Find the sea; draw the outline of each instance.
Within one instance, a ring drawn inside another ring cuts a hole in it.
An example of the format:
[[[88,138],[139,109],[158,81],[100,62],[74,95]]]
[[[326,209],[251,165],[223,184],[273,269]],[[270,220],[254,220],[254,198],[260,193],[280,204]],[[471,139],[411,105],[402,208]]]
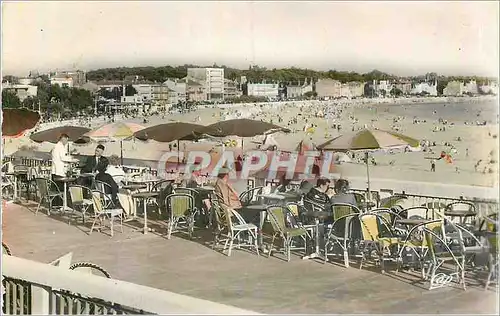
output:
[[[392,104],[382,104],[376,105],[377,111],[386,111],[392,114],[409,118],[417,117],[419,119],[436,120],[440,118],[452,122],[483,122],[485,121],[489,124],[498,124],[499,106],[499,100],[489,99],[487,100],[482,100],[466,101],[454,103],[417,103],[404,105]]]

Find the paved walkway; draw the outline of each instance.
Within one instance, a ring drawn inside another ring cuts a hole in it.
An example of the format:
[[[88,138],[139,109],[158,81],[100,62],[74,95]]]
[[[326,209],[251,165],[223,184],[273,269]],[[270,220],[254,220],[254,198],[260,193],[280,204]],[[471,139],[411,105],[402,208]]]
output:
[[[25,258],[47,263],[69,252],[73,252],[75,261],[89,261],[104,267],[114,278],[188,295],[263,313],[410,313],[414,314],[433,313],[459,313],[492,314],[498,311],[496,303],[498,293],[493,290],[485,292],[479,284],[470,284],[467,291],[458,288],[446,288],[429,291],[414,277],[401,272],[397,275],[391,271],[382,276],[378,268],[358,270],[356,262],[349,270],[334,264],[324,264],[312,261],[303,261],[295,255],[289,263],[276,257],[268,258],[237,250],[229,257],[216,252],[199,240],[190,241],[176,236],[169,240],[155,233],[144,235],[134,228],[126,226],[123,233],[117,232],[113,238],[98,232],[88,235],[88,228],[77,224],[68,225],[67,221],[39,213],[36,217],[30,209],[10,204],[3,213],[3,241],[9,245],[14,255]]]

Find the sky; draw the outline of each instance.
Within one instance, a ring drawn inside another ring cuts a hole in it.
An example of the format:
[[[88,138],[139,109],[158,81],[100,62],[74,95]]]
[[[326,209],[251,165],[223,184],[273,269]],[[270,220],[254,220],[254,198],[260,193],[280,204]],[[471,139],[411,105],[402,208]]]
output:
[[[2,2],[2,74],[26,75],[31,70],[46,71],[51,70],[90,69],[124,66],[152,66],[188,64],[207,65],[217,64],[246,69],[250,64],[274,68],[293,66],[321,70],[331,69],[364,72],[375,69],[399,75],[416,75],[431,72],[447,75],[483,75],[497,77],[499,68],[499,5],[497,1],[445,2],[333,2],[322,1],[286,2],[243,1],[195,2],[156,1],[148,2],[60,2]]]

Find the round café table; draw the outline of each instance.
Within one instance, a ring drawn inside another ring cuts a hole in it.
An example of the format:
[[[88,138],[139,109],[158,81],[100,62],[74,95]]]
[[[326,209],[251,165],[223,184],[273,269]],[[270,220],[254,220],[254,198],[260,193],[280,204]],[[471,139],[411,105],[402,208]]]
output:
[[[140,192],[132,194],[132,198],[137,199],[143,199],[144,221],[144,229],[143,233],[147,235],[148,230],[147,223],[147,200],[158,196],[160,192]]]
[[[320,221],[324,220],[331,216],[332,216],[331,213],[323,211],[310,211],[305,213],[306,218],[307,217],[311,217],[315,219],[315,250],[312,254],[302,257],[303,260],[319,258],[323,258],[323,257],[320,252],[320,246],[319,242],[320,237],[319,232],[319,227]]]

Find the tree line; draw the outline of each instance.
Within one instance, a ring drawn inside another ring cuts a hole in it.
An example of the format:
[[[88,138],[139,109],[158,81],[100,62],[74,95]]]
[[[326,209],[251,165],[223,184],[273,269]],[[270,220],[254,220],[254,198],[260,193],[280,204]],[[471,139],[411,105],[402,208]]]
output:
[[[215,64],[211,66],[199,66],[186,64],[181,66],[139,67],[128,67],[106,68],[89,71],[86,78],[91,81],[112,80],[124,80],[128,77],[133,77],[137,76],[142,79],[153,82],[163,82],[170,78],[176,78],[180,79],[186,77],[188,68],[205,67],[223,68],[225,71],[225,78],[235,81],[239,81],[242,76],[246,76],[247,82],[258,83],[265,81],[268,82],[278,82],[296,84],[307,82],[309,83],[312,78],[315,82],[319,79],[332,79],[337,80],[343,83],[354,81],[363,82],[367,82],[375,80],[398,80],[402,79],[416,81],[435,80],[446,83],[452,80],[459,80],[464,81],[475,80],[480,84],[488,82],[491,78],[472,76],[444,76],[433,73],[429,73],[420,76],[402,77],[376,70],[365,73],[359,73],[351,71],[339,71],[335,70],[321,71],[293,67],[289,68],[271,69],[255,65],[243,70]]]
[[[51,85],[47,78],[39,78],[32,84],[38,87],[36,96],[30,96],[21,101],[18,97],[14,90],[6,88],[2,89],[2,106],[6,108],[17,108],[24,107],[36,110],[40,107],[43,112],[54,113],[65,113],[72,116],[77,113],[85,114],[91,111],[93,107],[94,101],[90,92],[84,89],[77,88],[61,87],[58,85]]]

